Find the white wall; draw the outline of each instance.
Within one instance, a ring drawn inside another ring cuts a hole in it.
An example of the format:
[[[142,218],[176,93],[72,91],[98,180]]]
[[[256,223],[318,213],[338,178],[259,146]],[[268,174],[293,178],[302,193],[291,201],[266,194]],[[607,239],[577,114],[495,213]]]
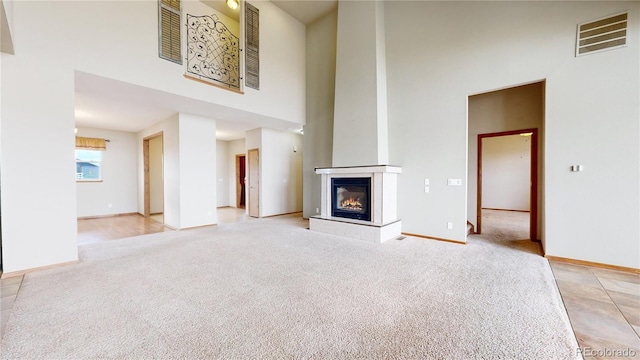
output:
[[[228,188],[229,206],[233,207],[237,207],[236,198],[236,155],[246,155],[246,150],[245,139],[237,139],[229,142],[228,147],[228,167],[227,171],[228,177]],[[245,187],[245,204],[246,202],[246,185]],[[245,166],[246,169],[246,163]]]
[[[337,21],[337,10],[327,15],[307,26],[307,112],[303,140],[304,147],[303,168],[303,217],[308,218],[319,213],[320,201],[321,186],[320,175],[315,174],[314,169],[318,167],[331,167],[332,163],[334,103],[335,90],[336,43]]]
[[[229,141],[216,140],[216,165],[217,187],[217,207],[225,207],[230,205],[229,180]]]
[[[284,132],[263,128],[251,130],[246,133],[246,150],[259,149],[260,183],[259,196],[260,200],[259,213],[263,217],[298,212],[302,211],[302,136],[291,132]],[[293,151],[295,145],[297,152]]]
[[[638,106],[640,95],[640,2],[387,2],[385,9],[390,146],[391,163],[403,166],[403,173],[399,178],[399,210],[403,223],[403,231],[465,241],[466,201],[466,182],[460,187],[446,186],[447,178],[467,179],[467,96],[546,79],[545,127],[544,131],[545,153],[544,181],[545,185],[545,251],[547,255],[639,268],[640,208],[640,110]],[[628,47],[575,58],[574,54],[576,24],[629,9]],[[573,164],[583,164],[585,172],[571,173],[568,168]],[[425,194],[422,190],[425,178],[431,178],[431,193]],[[612,184],[611,179],[625,179],[624,184]],[[447,230],[446,222],[453,221],[454,230]]]
[[[484,138],[482,146],[482,208],[530,211],[530,193],[531,137],[525,137],[518,135],[505,136]]]
[[[261,194],[262,200],[260,209],[262,217],[302,211],[302,157],[303,147],[301,135],[289,132],[282,132],[264,128],[262,132],[262,145],[260,153],[261,167]],[[293,147],[297,148],[294,153]]]
[[[74,142],[73,75],[30,63],[29,70],[21,65],[22,56],[2,54],[2,93],[0,154],[2,167],[2,212],[3,271],[8,272],[77,260],[77,248],[76,239],[77,219],[76,186],[74,177],[68,175],[74,171]],[[14,5],[14,25],[16,40],[20,39],[21,29],[18,12],[20,2]],[[48,87],[50,83],[58,84],[57,88]],[[38,219],[38,226],[33,226],[33,219]]]
[[[335,87],[333,147],[332,166],[360,166],[388,164],[386,73],[385,68],[383,4],[377,1],[342,1],[338,3],[336,64],[335,69]]]
[[[3,229],[3,268],[8,272],[77,260],[76,229],[76,187],[74,178],[67,175],[73,171],[74,133],[74,70],[79,71],[238,109],[264,116],[299,123],[304,123],[305,105],[305,27],[269,2],[260,2],[253,4],[260,8],[261,38],[261,91],[246,89],[244,95],[231,92],[184,78],[184,67],[158,58],[157,0],[142,1],[22,1],[13,3],[13,38],[16,54],[11,56],[2,53],[1,68],[2,75],[1,142]],[[186,1],[183,15],[204,4],[197,1]],[[171,219],[168,202],[177,200],[165,196],[165,217]],[[165,184],[169,183],[170,169],[165,160]],[[30,226],[33,218],[38,218],[41,226]],[[165,137],[165,150],[174,145]],[[40,173],[47,173],[47,182],[41,181]],[[165,195],[172,193],[174,189],[165,189]],[[127,24],[117,28],[112,24]],[[47,65],[43,67],[43,54]]]
[[[102,182],[76,182],[77,202],[77,217],[87,217],[137,212],[136,200],[137,196],[136,147],[136,134],[127,132],[82,127],[78,127],[77,136],[109,139],[106,150],[102,152],[101,170]]]
[[[138,159],[138,213],[144,213],[144,168],[142,152],[142,143],[144,138],[162,132],[164,144],[164,224],[176,229],[181,229],[216,224],[217,220],[216,210],[217,202],[216,162],[215,120],[183,113],[174,116],[138,133],[137,139],[139,151]]]
[[[164,191],[163,168],[163,142],[162,135],[158,137],[149,140],[149,179],[150,201],[150,213],[153,214],[162,213],[164,208]]]
[[[216,122],[212,119],[181,113],[179,117],[179,158],[180,166],[179,170],[180,182],[180,229],[217,224],[217,218],[216,209],[217,205],[216,148]]]

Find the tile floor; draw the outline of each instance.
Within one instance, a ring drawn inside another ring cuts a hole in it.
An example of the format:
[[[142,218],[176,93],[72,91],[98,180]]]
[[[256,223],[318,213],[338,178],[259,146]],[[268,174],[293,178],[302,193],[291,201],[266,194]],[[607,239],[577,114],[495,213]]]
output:
[[[551,261],[551,267],[583,355],[587,359],[623,358],[640,359],[640,275],[623,272]],[[23,275],[0,280],[1,313],[0,324],[0,336],[4,335],[4,331],[16,297],[22,282]],[[241,209],[228,208],[219,208],[218,213],[219,223],[225,223],[254,220]],[[96,229],[79,227],[79,240],[85,231],[91,234],[92,241],[104,241],[119,231],[112,232],[101,222],[95,222]],[[142,226],[140,231],[153,231]],[[100,231],[108,235],[99,235]]]
[[[606,269],[549,261],[579,345],[585,358],[629,358],[640,359],[640,275]]]

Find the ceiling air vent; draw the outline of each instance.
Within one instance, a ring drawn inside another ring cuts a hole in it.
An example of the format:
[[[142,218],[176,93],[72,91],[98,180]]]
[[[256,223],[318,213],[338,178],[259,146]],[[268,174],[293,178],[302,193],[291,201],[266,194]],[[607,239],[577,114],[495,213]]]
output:
[[[628,13],[624,13],[578,25],[578,29],[576,49],[576,56],[624,46],[626,45],[627,35],[627,23]]]

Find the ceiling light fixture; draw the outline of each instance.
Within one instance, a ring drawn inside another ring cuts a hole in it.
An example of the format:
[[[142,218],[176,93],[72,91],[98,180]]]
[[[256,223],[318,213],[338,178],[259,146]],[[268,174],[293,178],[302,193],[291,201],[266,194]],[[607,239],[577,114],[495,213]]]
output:
[[[226,3],[229,7],[230,8],[234,10],[238,8],[239,4],[239,0],[226,0]]]

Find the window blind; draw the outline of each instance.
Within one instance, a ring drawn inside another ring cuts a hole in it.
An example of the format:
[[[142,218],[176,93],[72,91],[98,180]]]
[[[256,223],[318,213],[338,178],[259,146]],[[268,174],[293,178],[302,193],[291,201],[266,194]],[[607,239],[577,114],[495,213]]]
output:
[[[258,90],[259,90],[259,74],[260,70],[259,61],[259,9],[245,2],[246,5],[245,12],[245,86]]]
[[[82,137],[76,136],[76,148],[82,149],[101,150],[106,150],[106,140],[101,138],[94,138]]]

